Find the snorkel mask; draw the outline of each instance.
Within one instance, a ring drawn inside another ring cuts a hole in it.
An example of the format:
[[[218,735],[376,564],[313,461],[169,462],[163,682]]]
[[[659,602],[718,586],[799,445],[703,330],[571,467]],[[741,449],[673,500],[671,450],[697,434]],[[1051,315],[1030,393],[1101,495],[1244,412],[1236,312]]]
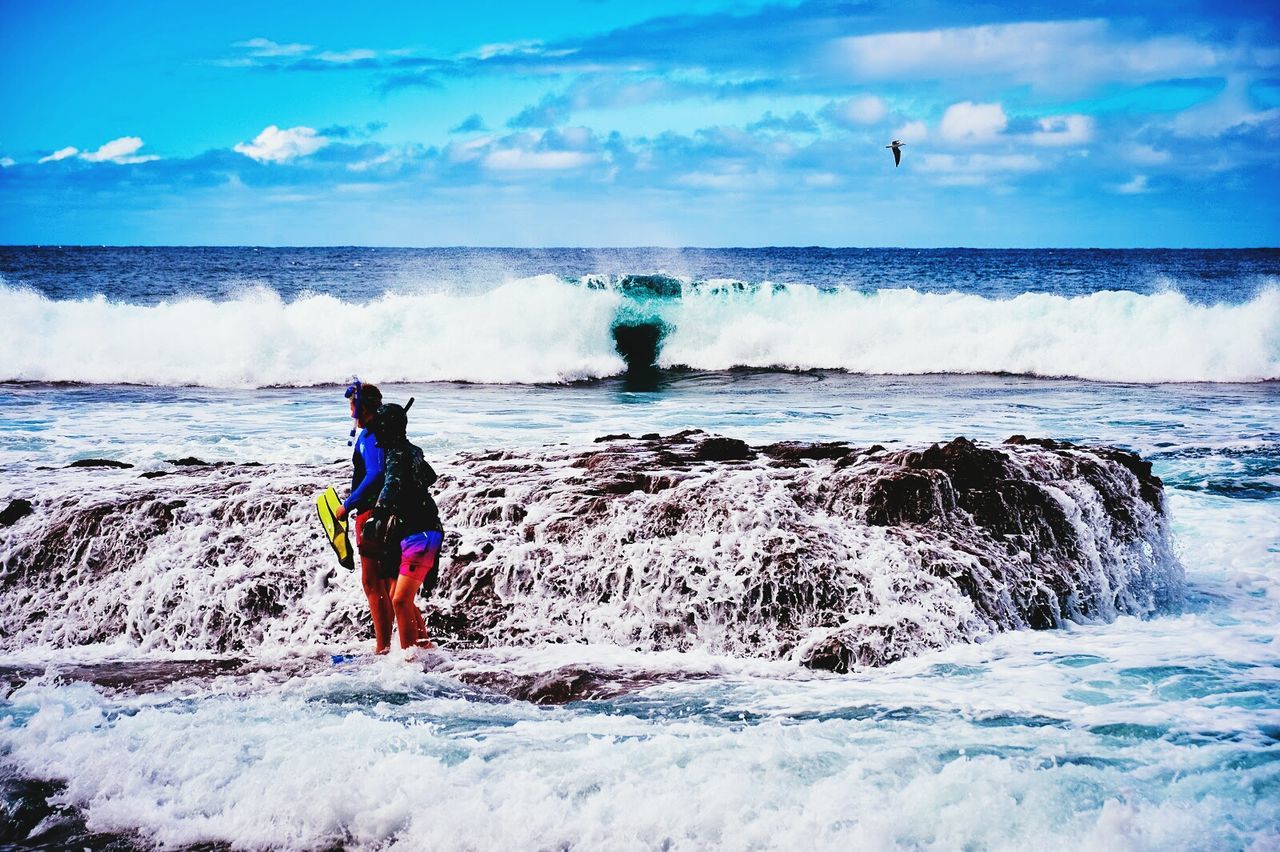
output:
[[[354,399],[354,411],[353,418],[354,422],[349,435],[348,445],[353,447],[359,424],[359,416],[361,409],[361,390],[362,386],[361,382],[357,376],[353,376],[352,381],[346,388],[343,398],[350,399]]]

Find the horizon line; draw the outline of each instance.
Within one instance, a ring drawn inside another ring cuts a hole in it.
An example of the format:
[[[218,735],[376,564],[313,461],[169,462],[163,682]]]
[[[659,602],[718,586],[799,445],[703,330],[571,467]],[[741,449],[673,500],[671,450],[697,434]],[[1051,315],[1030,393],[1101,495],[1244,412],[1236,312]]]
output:
[[[904,245],[900,246],[793,244],[699,246],[695,245],[548,245],[446,244],[430,245],[330,244],[257,244],[77,243],[0,243],[0,250],[9,249],[250,249],[258,250],[311,249],[455,250],[543,251],[584,250],[602,251],[617,250],[665,250],[723,251],[789,249],[928,251],[951,250],[998,251],[1280,251],[1280,246],[1253,245],[1209,246],[1182,245],[1178,246],[1160,245],[1107,246],[1063,245],[1018,246],[1008,245]]]

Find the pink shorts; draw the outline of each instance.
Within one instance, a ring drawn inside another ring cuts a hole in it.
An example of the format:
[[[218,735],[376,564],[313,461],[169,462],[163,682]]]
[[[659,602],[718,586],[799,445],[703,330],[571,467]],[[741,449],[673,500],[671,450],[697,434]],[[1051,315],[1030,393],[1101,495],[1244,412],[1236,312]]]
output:
[[[401,541],[401,560],[399,570],[400,575],[409,577],[420,583],[424,583],[428,576],[438,565],[440,551],[443,540],[443,534],[437,531],[414,534]]]
[[[357,547],[360,557],[362,570],[367,577],[375,577],[385,580],[394,580],[397,575],[399,565],[398,554],[394,549],[389,553],[385,553],[384,548],[366,540],[365,533],[365,526],[373,517],[373,510],[365,510],[354,515],[354,525]]]

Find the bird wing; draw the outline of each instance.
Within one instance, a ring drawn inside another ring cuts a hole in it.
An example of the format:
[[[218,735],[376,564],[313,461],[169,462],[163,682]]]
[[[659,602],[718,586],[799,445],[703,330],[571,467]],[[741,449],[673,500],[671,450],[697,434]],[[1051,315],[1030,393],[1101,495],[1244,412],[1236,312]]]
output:
[[[892,150],[895,162],[895,167],[900,166],[901,154],[900,148],[894,146]]]

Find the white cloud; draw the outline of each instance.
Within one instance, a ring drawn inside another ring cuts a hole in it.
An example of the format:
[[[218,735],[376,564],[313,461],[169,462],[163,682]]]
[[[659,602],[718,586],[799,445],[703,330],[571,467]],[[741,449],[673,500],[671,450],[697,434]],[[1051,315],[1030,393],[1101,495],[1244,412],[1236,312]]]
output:
[[[0,168],[8,168],[16,164],[15,160],[7,156],[0,159]]]
[[[1143,144],[1126,145],[1122,150],[1125,159],[1138,165],[1161,165],[1170,161],[1173,157],[1169,151],[1157,149],[1152,146]]]
[[[267,196],[266,200],[271,203],[297,203],[310,202],[316,200],[318,196],[314,194],[294,192],[282,192],[272,194]]]
[[[348,164],[346,167],[349,171],[356,172],[363,172],[368,170],[391,162],[397,157],[389,151],[372,158]]]
[[[776,176],[756,170],[752,171],[739,169],[723,172],[692,172],[677,177],[675,183],[697,189],[732,192],[765,190],[776,187],[778,182]]]
[[[520,55],[535,55],[541,52],[543,42],[536,40],[523,40],[504,43],[493,43],[483,45],[471,52],[462,54],[463,57],[473,57],[483,60],[487,60],[497,56]]]
[[[1148,179],[1146,175],[1141,174],[1137,174],[1129,181],[1123,184],[1111,186],[1112,191],[1121,194],[1128,195],[1143,194],[1151,191],[1148,185]]]
[[[319,135],[313,128],[302,126],[285,129],[272,125],[266,128],[250,143],[238,143],[232,149],[258,162],[269,163],[283,163],[299,157],[304,157],[314,153],[327,144],[329,140]]]
[[[675,100],[688,95],[688,90],[662,79],[648,79],[619,85],[611,84],[580,87],[575,87],[572,97],[572,104],[575,109],[600,108],[623,108],[642,105],[665,99]]]
[[[1036,156],[1028,154],[972,154],[963,156],[952,154],[927,154],[920,157],[919,171],[936,175],[938,183],[945,185],[980,185],[1013,173],[1027,173],[1040,170],[1045,166]]]
[[[249,40],[235,43],[231,46],[247,49],[251,56],[265,58],[292,56],[296,56],[311,50],[313,46],[298,43],[282,44],[263,38],[255,38]]]
[[[1043,166],[1037,157],[1027,154],[1006,154],[1002,155],[980,154],[963,155],[945,154],[929,154],[922,157],[921,168],[926,171],[949,172],[966,171],[970,172],[1021,171],[1034,171]]]
[[[818,188],[825,188],[839,185],[842,181],[840,176],[834,173],[828,172],[818,172],[806,175],[803,179],[803,183],[807,186]]]
[[[128,136],[106,142],[95,151],[83,151],[73,146],[64,147],[38,160],[40,164],[64,160],[73,157],[89,162],[109,162],[122,165],[143,163],[161,159],[156,155],[136,155],[137,150],[142,147],[143,141],[140,137]]]
[[[459,164],[473,162],[483,157],[495,138],[492,134],[468,140],[458,141],[451,141],[445,148],[443,154],[445,161],[452,164]]]
[[[1000,103],[978,104],[968,101],[952,104],[945,112],[939,126],[942,136],[950,141],[976,143],[993,141],[1007,127],[1008,121]]]
[[[72,146],[67,146],[39,159],[38,163],[42,164],[55,161],[59,161],[74,156],[79,153],[79,149]]]
[[[94,152],[83,152],[78,155],[80,159],[90,162],[110,162],[118,164],[134,164],[148,162],[160,159],[155,155],[135,155],[136,151],[143,145],[143,140],[139,137],[121,137],[103,144]]]
[[[1038,122],[1039,129],[1029,135],[1029,141],[1033,144],[1045,146],[1065,146],[1086,144],[1093,139],[1094,121],[1092,117],[1080,114],[1043,117]]]
[[[378,55],[375,51],[366,49],[355,49],[341,52],[326,51],[319,54],[315,57],[322,61],[334,64],[347,64],[363,60],[372,59]]]
[[[516,148],[509,148],[490,152],[484,159],[484,165],[490,169],[507,171],[520,170],[530,171],[563,170],[578,168],[595,162],[597,156],[585,152],[564,150],[533,151]]]
[[[886,117],[888,110],[886,103],[880,98],[872,95],[851,98],[834,105],[830,115],[842,124],[851,125],[866,125],[878,123]]]
[[[1184,111],[1177,116],[1173,123],[1173,131],[1182,136],[1216,136],[1230,130],[1240,128],[1244,129],[1272,123],[1280,123],[1280,108],[1256,111],[1252,108],[1248,92],[1250,80],[1244,75],[1239,74],[1229,76],[1224,90],[1217,98]],[[1280,127],[1274,127],[1275,132],[1280,135]]]
[[[488,136],[462,142],[452,142],[445,148],[444,157],[449,163],[465,163],[477,161],[490,170],[501,172],[536,171],[560,171],[576,169],[609,159],[596,148],[593,132],[586,127],[567,127],[562,129],[529,131],[509,135],[504,137]]]
[[[1161,37],[1139,40],[1115,36],[1106,20],[1083,20],[1016,23],[851,37],[838,40],[835,44],[836,61],[859,79],[953,79],[962,75],[1006,75],[1018,81],[1061,88],[1106,80],[1139,81],[1204,74],[1218,67],[1231,56],[1183,36]]]
[[[590,128],[583,126],[564,127],[554,132],[558,143],[566,148],[581,150],[589,148],[594,143],[594,136]]]
[[[922,141],[928,137],[928,132],[926,124],[922,121],[913,121],[905,124],[898,128],[892,135],[893,139],[899,140],[905,143],[913,143]]]

